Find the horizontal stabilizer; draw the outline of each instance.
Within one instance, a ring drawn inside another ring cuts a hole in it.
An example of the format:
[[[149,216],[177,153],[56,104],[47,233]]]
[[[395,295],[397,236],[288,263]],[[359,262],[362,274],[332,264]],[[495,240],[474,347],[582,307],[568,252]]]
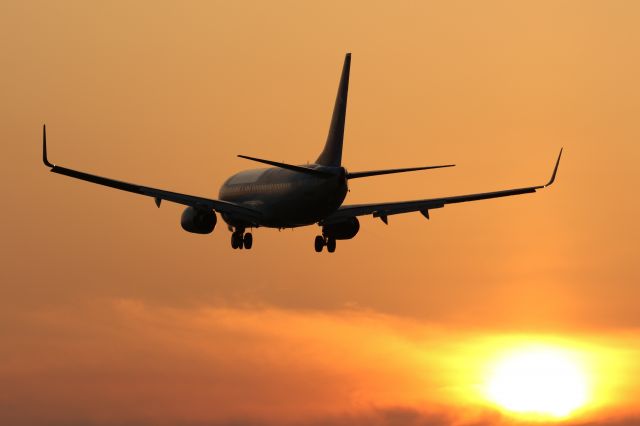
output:
[[[408,172],[422,170],[442,168],[452,167],[456,165],[453,164],[447,165],[427,166],[421,167],[405,168],[395,169],[377,170],[358,172],[348,173],[347,178],[352,179],[373,176],[398,173]]]
[[[307,167],[294,165],[262,159],[247,156],[243,155],[238,155],[238,157],[262,163],[281,168],[312,175],[328,177],[334,175],[332,173]]]

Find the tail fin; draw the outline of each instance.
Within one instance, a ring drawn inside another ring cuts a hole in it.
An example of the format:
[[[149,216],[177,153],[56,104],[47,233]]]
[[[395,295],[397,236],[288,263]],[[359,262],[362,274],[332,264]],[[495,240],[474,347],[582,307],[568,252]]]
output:
[[[344,132],[349,80],[351,57],[351,53],[346,54],[333,113],[330,128],[324,149],[316,161],[318,165],[341,167],[341,162]]]

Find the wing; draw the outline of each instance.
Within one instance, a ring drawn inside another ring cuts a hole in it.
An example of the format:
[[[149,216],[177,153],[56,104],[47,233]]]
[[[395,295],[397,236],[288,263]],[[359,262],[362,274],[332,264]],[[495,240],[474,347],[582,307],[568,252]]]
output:
[[[157,206],[159,207],[162,200],[166,200],[172,202],[198,208],[207,209],[229,214],[247,221],[250,223],[258,224],[261,215],[259,211],[238,204],[220,200],[206,198],[174,192],[164,190],[116,180],[87,173],[67,168],[50,163],[47,157],[46,140],[46,127],[43,126],[43,161],[45,165],[51,168],[50,171],[55,173],[98,184],[129,192],[147,196],[154,198]]]
[[[457,196],[418,200],[399,202],[378,203],[372,204],[346,205],[341,207],[331,215],[321,222],[325,224],[340,222],[346,218],[371,214],[375,217],[379,217],[383,222],[388,223],[388,216],[392,215],[420,211],[428,220],[429,216],[429,210],[434,209],[441,208],[448,204],[467,202],[495,198],[517,195],[536,192],[537,190],[550,186],[555,180],[562,152],[561,148],[550,181],[544,185],[510,189],[492,192],[480,193]]]

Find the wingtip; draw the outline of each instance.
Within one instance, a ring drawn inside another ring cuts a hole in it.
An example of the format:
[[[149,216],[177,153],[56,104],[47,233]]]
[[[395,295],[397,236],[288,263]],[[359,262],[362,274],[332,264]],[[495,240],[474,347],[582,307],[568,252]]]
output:
[[[563,146],[560,150],[558,157],[556,161],[552,175],[549,181],[544,187],[547,187],[551,185],[555,182],[556,177],[560,162],[563,151]]]
[[[43,124],[43,154],[42,152],[43,158],[43,162],[46,166],[50,167],[54,167],[54,164],[50,163],[48,160],[47,154],[46,135],[46,124]]]
[[[429,169],[446,168],[454,167],[457,165],[455,164],[444,164],[446,165],[429,166],[425,166],[424,169]]]

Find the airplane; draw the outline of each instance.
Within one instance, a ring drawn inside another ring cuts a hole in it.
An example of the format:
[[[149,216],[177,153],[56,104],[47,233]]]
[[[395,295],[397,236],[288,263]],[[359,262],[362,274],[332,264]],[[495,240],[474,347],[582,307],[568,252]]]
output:
[[[46,125],[43,125],[43,162],[52,172],[97,184],[154,198],[155,204],[159,208],[163,200],[187,206],[181,215],[181,227],[188,232],[198,234],[209,234],[216,228],[218,212],[231,232],[231,245],[233,249],[251,249],[253,245],[252,229],[263,227],[284,229],[318,224],[322,230],[314,239],[315,252],[320,252],[325,248],[332,254],[336,249],[336,241],[353,239],[361,229],[358,217],[370,215],[388,224],[388,216],[413,212],[420,212],[426,219],[430,218],[430,210],[441,208],[446,205],[536,192],[554,183],[562,153],[561,148],[550,179],[545,185],[516,188],[483,193],[406,201],[347,205],[343,205],[350,180],[381,175],[450,167],[454,164],[351,172],[341,165],[351,59],[351,54],[347,53],[345,57],[327,139],[321,154],[313,164],[295,165],[242,155],[237,157],[265,164],[272,167],[242,171],[228,178],[220,188],[218,199],[208,198],[169,191],[111,179],[52,164],[47,158]]]

